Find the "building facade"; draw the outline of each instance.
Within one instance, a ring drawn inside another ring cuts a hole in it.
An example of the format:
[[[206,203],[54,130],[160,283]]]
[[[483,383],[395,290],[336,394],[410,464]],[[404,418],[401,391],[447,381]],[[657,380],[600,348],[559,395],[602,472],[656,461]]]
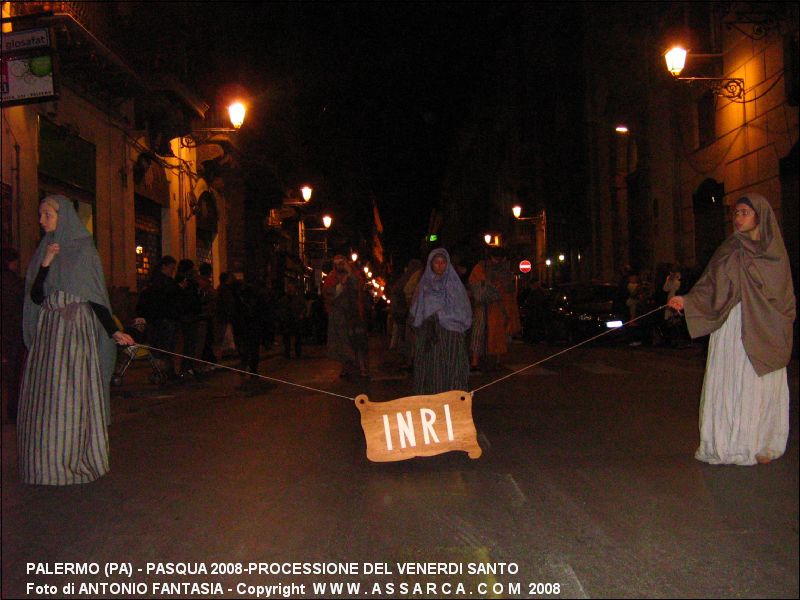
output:
[[[115,312],[123,319],[133,316],[136,295],[146,283],[149,273],[160,257],[166,254],[212,264],[215,274],[227,269],[228,199],[222,185],[211,186],[207,171],[224,159],[224,148],[192,137],[192,129],[207,116],[208,106],[179,84],[167,78],[150,76],[146,80],[130,67],[120,53],[111,49],[115,34],[114,3],[49,2],[3,3],[4,33],[44,28],[52,39],[53,73],[58,94],[52,99],[2,105],[3,245],[18,248],[24,269],[39,242],[38,203],[47,194],[60,193],[72,199],[84,223],[93,234],[100,255]]]
[[[718,245],[732,232],[731,204],[746,191],[760,192],[769,200],[782,227],[795,272],[797,267],[798,12],[796,3],[669,2],[671,3],[585,3],[586,100],[588,127],[587,153],[590,170],[588,192],[593,225],[591,262],[597,277],[612,279],[625,269],[656,271],[674,263],[699,274]],[[668,74],[663,54],[676,43],[690,50],[680,80]],[[722,84],[731,79],[744,80],[741,96],[729,94]],[[617,133],[616,126],[626,125],[627,133]]]

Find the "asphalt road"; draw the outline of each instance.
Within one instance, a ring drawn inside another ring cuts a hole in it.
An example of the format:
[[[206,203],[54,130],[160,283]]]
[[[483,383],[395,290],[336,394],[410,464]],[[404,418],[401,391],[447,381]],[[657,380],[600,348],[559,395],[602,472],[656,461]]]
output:
[[[798,597],[798,372],[796,359],[791,363],[792,427],[787,455],[769,465],[752,467],[709,466],[695,460],[698,403],[704,360],[701,347],[682,350],[599,346],[579,348],[475,393],[474,418],[484,455],[474,461],[461,452],[391,463],[369,463],[358,413],[352,401],[282,384],[244,387],[237,373],[219,371],[196,382],[159,388],[148,383],[146,364],[135,365],[115,394],[110,435],[112,471],[93,484],[60,488],[22,486],[17,482],[14,426],[3,427],[2,488],[2,597],[390,597]],[[408,376],[373,338],[372,381],[342,381],[321,347],[309,346],[307,359],[289,360],[272,353],[260,372],[350,397],[362,392],[377,401],[411,394]],[[470,377],[472,390],[563,348],[515,343],[499,371]],[[87,573],[58,574],[74,567]]]

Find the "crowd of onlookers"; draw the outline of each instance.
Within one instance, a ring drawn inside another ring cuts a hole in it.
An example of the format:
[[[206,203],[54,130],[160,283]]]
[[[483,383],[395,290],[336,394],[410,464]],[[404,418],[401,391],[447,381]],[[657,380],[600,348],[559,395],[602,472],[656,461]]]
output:
[[[221,273],[216,287],[213,282],[211,265],[204,263],[196,268],[192,260],[177,261],[168,255],[161,258],[148,284],[139,296],[136,310],[137,316],[146,322],[145,335],[149,346],[182,355],[178,365],[170,354],[153,352],[163,362],[162,367],[170,378],[190,378],[213,368],[209,363],[215,363],[223,357],[234,355],[240,358],[242,368],[252,373],[258,370],[259,354],[262,347],[272,348],[278,337],[282,338],[285,356],[302,357],[303,339],[308,337],[320,343],[325,339],[325,316],[319,296],[305,295],[296,283],[288,282],[283,290],[270,289],[257,279],[245,279],[228,272]]]

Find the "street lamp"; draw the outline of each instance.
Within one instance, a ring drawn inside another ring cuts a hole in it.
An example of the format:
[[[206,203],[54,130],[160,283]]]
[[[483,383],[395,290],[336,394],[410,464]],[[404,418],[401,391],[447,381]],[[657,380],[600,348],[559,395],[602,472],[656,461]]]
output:
[[[180,138],[181,146],[187,148],[195,148],[199,146],[214,142],[213,138],[218,135],[238,132],[244,121],[246,113],[246,108],[244,104],[238,101],[231,104],[228,108],[228,114],[232,127],[206,128],[195,129]]]
[[[322,218],[323,225],[326,230],[329,229],[332,223],[332,217],[329,215],[324,215]]]
[[[304,201],[306,202],[310,201],[312,194],[313,190],[310,186],[305,186],[301,188],[301,193]]]
[[[743,99],[745,87],[744,78],[720,78],[698,77],[680,77],[680,73],[683,71],[688,53],[686,49],[676,45],[664,54],[667,68],[675,79],[692,83],[697,82],[709,89],[718,96],[730,99]],[[698,58],[721,58],[723,54],[692,54]]]
[[[358,256],[360,256],[355,252],[354,251],[351,255],[351,259],[354,263],[358,260]]]

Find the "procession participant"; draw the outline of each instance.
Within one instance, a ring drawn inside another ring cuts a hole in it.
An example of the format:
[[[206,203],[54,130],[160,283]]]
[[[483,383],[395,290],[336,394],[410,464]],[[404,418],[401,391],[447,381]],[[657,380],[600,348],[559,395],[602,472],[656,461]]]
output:
[[[368,377],[367,358],[367,333],[364,315],[364,297],[363,283],[342,255],[336,255],[333,260],[333,269],[328,275],[323,286],[323,294],[328,312],[328,322],[327,345],[329,357],[341,363],[342,367],[340,377],[349,378],[357,369],[362,377]]]
[[[467,390],[469,370],[465,333],[472,323],[472,312],[467,292],[451,262],[446,249],[438,248],[429,253],[427,264],[415,292],[409,315],[416,332],[416,344],[414,358],[414,394],[434,394],[452,390]]]
[[[789,261],[778,224],[767,200],[759,194],[750,193],[736,200],[734,214],[735,232],[717,249],[701,277],[686,296],[675,295],[668,303],[669,307],[685,313],[688,329],[693,338],[711,334],[705,377],[700,402],[700,445],[694,457],[707,463],[748,465],[770,462],[785,453],[789,429],[789,394],[786,369],[792,351],[792,324],[795,318],[795,301]]]
[[[110,419],[110,382],[116,358],[114,343],[129,345],[135,343],[130,336],[118,330],[113,320],[102,268],[91,234],[81,222],[70,200],[62,195],[44,197],[40,205],[40,223],[45,233],[28,268],[23,313],[23,335],[29,351],[20,393],[18,431],[18,451],[21,480],[27,484],[64,485],[91,482],[109,471],[107,426]]]

